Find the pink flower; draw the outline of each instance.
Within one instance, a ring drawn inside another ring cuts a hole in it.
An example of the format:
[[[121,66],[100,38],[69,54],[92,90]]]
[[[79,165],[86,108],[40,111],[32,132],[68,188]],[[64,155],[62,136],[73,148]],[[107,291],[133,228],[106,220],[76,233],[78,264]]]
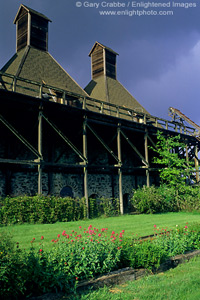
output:
[[[57,237],[60,238],[60,234],[58,234]]]
[[[112,235],[116,234],[115,233],[115,231],[112,231]]]
[[[41,236],[41,240],[45,239],[44,238],[44,236]]]
[[[122,233],[126,232],[124,231],[126,230],[122,230]]]
[[[186,230],[188,227],[189,226],[185,226]]]
[[[98,236],[101,237],[101,233],[99,233]]]
[[[156,225],[154,225],[154,228],[156,228]]]
[[[62,233],[63,236],[65,236],[66,231],[64,230]]]
[[[79,229],[82,229],[81,225],[80,227],[79,225]]]

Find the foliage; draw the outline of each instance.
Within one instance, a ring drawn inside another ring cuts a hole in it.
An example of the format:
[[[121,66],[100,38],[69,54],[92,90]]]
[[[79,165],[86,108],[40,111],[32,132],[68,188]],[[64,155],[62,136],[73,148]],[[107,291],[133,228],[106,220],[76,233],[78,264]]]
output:
[[[106,198],[102,197],[104,198],[96,199],[90,198],[89,201],[90,214],[90,218],[94,218],[102,216],[109,217],[115,216],[120,214],[120,210],[119,199],[110,198]]]
[[[170,197],[170,189],[167,190],[167,187],[158,188],[154,186],[148,187],[144,186],[141,188],[137,188],[139,189],[135,190],[133,196],[131,200],[133,207],[138,213],[154,213],[172,211],[176,211],[174,203],[174,197]],[[164,188],[166,193],[162,193]]]
[[[182,228],[177,225],[175,230],[169,230],[157,227],[155,223],[154,228],[154,237],[147,239],[142,239],[138,238],[133,240],[124,240],[122,244],[122,253],[121,262],[123,266],[125,264],[134,268],[140,268],[142,267],[152,269],[158,268],[162,262],[164,262],[167,258],[193,250],[200,249],[200,225],[198,224],[192,226],[186,225]]]
[[[8,197],[0,200],[0,224],[6,225],[27,223],[32,224],[37,224],[35,223],[43,224],[59,222],[66,222],[80,220],[86,218],[86,204],[84,198],[79,199],[75,199],[68,197],[62,198],[51,196],[45,197],[47,196],[38,195],[33,197],[30,196]],[[93,218],[102,215],[109,216],[113,216],[119,214],[119,201],[114,199],[106,199],[102,198],[98,203],[96,200],[90,199],[90,217]]]
[[[184,152],[186,146],[182,141],[181,143],[180,135],[176,136],[165,136],[158,130],[157,137],[157,141],[156,148],[152,148],[159,156],[154,158],[154,163],[158,164],[162,166],[159,170],[162,181],[168,185],[171,186],[177,187],[181,185],[185,185],[186,180],[190,178],[190,175],[193,170],[192,163],[188,161],[180,155],[180,151]]]
[[[78,232],[73,231],[68,234],[64,231],[51,241],[55,246],[49,251],[45,251],[43,246],[44,236],[42,236],[38,247],[33,247],[36,242],[34,237],[31,242],[31,247],[29,251],[15,250],[13,245],[7,237],[0,239],[1,260],[0,271],[0,297],[5,300],[10,299],[20,299],[24,296],[40,295],[49,292],[54,292],[63,291],[68,292],[73,290],[81,279],[89,278],[102,273],[111,271],[117,268],[121,252],[121,244],[123,233],[117,234],[113,231],[111,235],[107,236],[107,229],[103,228],[99,230],[90,226],[86,230],[79,227]]]
[[[177,189],[173,186],[169,186],[165,184],[158,187],[153,186],[149,187],[144,186],[135,190],[133,196],[131,200],[132,205],[134,209],[137,213],[158,213],[166,212],[189,211],[200,211],[200,186],[182,186]]]
[[[23,261],[21,255],[21,250],[12,241],[10,236],[2,232],[0,235],[0,299],[19,299],[19,296],[23,294],[24,290],[23,264]]]
[[[27,296],[40,295],[44,293],[62,291],[69,292],[74,290],[78,284],[80,280],[90,278],[116,269],[120,267],[129,266],[136,268],[157,268],[166,259],[170,256],[183,253],[189,250],[200,249],[200,225],[190,226],[187,224],[183,229],[177,226],[175,230],[160,229],[154,224],[155,233],[153,238],[146,240],[139,238],[130,239],[124,238],[124,229],[118,234],[113,231],[109,235],[106,227],[99,230],[91,225],[86,229],[79,226],[78,230],[69,232],[64,231],[52,240],[53,248],[46,252],[44,244],[45,237],[43,235],[38,242],[34,237],[31,241],[31,247],[29,251],[20,250],[13,245],[8,236],[2,235],[0,241],[0,253],[1,257],[0,272],[0,297],[5,300],[10,299],[22,299]]]

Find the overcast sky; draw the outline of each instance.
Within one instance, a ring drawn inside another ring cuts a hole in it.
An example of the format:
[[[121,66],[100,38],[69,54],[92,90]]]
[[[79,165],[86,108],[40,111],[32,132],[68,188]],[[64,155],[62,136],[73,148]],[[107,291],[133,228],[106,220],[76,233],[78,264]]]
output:
[[[200,0],[177,1],[183,7],[173,8],[172,3],[166,0],[148,1],[152,3],[164,3],[171,7],[161,8],[149,7],[149,9],[132,7],[137,3],[141,5],[149,2],[145,0],[130,1],[126,0],[112,1],[91,0],[87,1],[80,0],[25,0],[21,2],[17,0],[2,0],[0,6],[0,70],[15,52],[16,38],[15,27],[13,21],[20,5],[22,3],[44,14],[53,21],[49,26],[49,52],[76,81],[83,89],[91,79],[90,60],[88,55],[95,41],[99,42],[111,48],[119,54],[117,61],[117,78],[129,91],[152,115],[168,119],[168,110],[170,106],[177,108],[200,125]],[[126,15],[105,16],[99,15],[102,10],[112,10],[119,11],[126,10]],[[157,15],[128,16],[133,10],[148,13],[157,11]],[[113,2],[123,4],[126,8],[103,8],[107,2],[111,6]],[[173,11],[173,15],[159,15],[159,10]],[[86,6],[96,4],[98,8]],[[187,8],[189,2],[192,7]]]

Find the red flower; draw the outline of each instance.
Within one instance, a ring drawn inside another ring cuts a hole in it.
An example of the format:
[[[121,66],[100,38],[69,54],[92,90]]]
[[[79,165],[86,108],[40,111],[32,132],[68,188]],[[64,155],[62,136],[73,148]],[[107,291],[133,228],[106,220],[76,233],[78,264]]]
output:
[[[83,250],[86,248],[82,247],[82,251]]]
[[[99,232],[98,236],[101,237],[101,234]]]
[[[154,225],[154,228],[156,228],[156,225]]]
[[[76,280],[78,280],[78,277],[76,277]]]
[[[80,229],[83,227],[79,226],[79,230]]]
[[[57,237],[60,238],[60,234],[58,234]]]
[[[63,236],[65,236],[66,231],[64,230],[62,233]]]
[[[52,239],[52,242],[55,242],[55,239]]]
[[[122,233],[126,232],[124,231],[126,230],[122,230]]]
[[[112,235],[116,234],[115,233],[115,231],[112,231]]]
[[[32,239],[35,240],[35,238]]]
[[[44,238],[44,236],[41,236],[41,240],[45,239]]]
[[[39,250],[40,254],[43,250],[41,249]]]

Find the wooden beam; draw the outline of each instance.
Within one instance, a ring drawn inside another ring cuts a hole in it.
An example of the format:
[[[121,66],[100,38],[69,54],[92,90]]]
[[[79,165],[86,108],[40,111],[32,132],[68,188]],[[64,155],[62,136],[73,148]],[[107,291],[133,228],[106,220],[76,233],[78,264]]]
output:
[[[86,203],[87,217],[88,219],[89,217],[89,206],[88,189],[88,171],[87,166],[84,166],[83,170],[84,174],[84,195]],[[84,163],[86,164],[88,160],[87,157],[87,120],[86,117],[83,123],[83,155],[86,159]]]
[[[118,172],[119,188],[119,194],[120,208],[120,212],[123,216],[124,213],[123,198],[123,193],[122,176],[122,172],[121,168],[122,164],[121,145],[121,136],[120,123],[117,129],[117,145],[118,155],[119,165]]]
[[[40,155],[38,158],[38,163],[39,161],[38,168],[38,193],[39,195],[42,194],[42,168],[41,164],[42,152],[42,112],[40,109],[38,117],[38,151]]]
[[[10,124],[1,114],[0,116],[0,120],[14,135],[36,156],[41,158],[40,154],[25,138]]]
[[[140,158],[142,161],[142,163],[146,165],[147,167],[148,165],[148,163],[144,157],[139,151],[133,144],[122,130],[121,129],[121,134],[123,135],[125,139],[131,147],[136,153]]]
[[[198,152],[198,147],[196,144],[195,149],[195,162],[196,176],[196,180],[198,184],[199,181],[199,167]]]
[[[119,160],[118,158],[115,154],[108,146],[104,141],[96,132],[88,123],[87,126],[94,135],[104,147],[114,158],[119,164]]]
[[[57,133],[71,148],[83,161],[84,162],[88,160],[85,157],[71,141],[62,133],[60,129],[58,129],[58,127],[43,114],[42,115],[43,117],[46,121]]]
[[[148,148],[148,132],[146,128],[146,132],[144,136],[144,140],[145,156],[145,160],[147,163],[149,168],[149,163]],[[149,169],[147,169],[146,172],[146,182],[148,188],[150,185],[150,178]]]

